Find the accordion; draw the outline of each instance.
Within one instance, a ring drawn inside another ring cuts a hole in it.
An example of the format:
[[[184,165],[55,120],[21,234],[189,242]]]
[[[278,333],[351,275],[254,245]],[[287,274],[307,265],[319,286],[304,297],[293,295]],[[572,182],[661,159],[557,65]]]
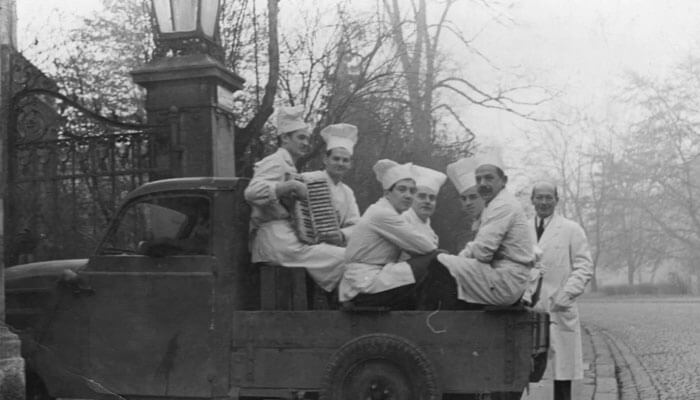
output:
[[[307,199],[303,200],[296,200],[293,215],[293,223],[298,237],[301,242],[309,244],[316,244],[321,242],[320,238],[323,233],[328,233],[336,231],[340,228],[337,214],[334,206],[331,192],[325,172],[321,171],[316,171],[294,176],[294,178],[305,184],[307,189]]]

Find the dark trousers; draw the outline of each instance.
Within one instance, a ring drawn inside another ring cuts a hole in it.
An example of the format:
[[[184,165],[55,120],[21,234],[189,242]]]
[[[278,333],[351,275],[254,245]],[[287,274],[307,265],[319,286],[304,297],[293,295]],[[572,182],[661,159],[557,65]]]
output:
[[[387,307],[393,310],[435,310],[439,309],[446,310],[481,310],[485,305],[468,303],[459,299],[456,281],[447,268],[437,260],[438,251],[406,260],[412,270],[416,283],[399,287],[379,293],[370,294],[364,293],[357,295],[352,301],[355,306],[362,307]]]
[[[436,255],[431,261],[426,279],[421,287],[418,296],[418,309],[425,310],[435,310],[439,309],[448,310],[475,310],[482,309],[485,305],[468,303],[458,298],[458,291],[457,282],[447,268],[438,261]]]
[[[571,380],[554,380],[554,400],[571,400],[572,396],[571,385]]]
[[[413,272],[415,283],[398,287],[393,289],[377,293],[362,293],[357,295],[352,301],[353,305],[357,307],[387,307],[393,310],[416,310],[418,294],[422,291],[422,287],[429,274],[429,267],[437,255],[437,251],[432,253],[412,258],[407,261]]]

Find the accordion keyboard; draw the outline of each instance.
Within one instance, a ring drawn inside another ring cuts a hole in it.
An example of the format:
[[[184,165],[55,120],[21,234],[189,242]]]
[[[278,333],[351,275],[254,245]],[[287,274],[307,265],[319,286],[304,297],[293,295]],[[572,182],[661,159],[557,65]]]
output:
[[[300,200],[296,202],[295,209],[295,227],[300,241],[309,244],[316,244],[320,242],[320,238],[322,234],[336,231],[340,228],[329,185],[324,173],[323,175],[317,174],[305,174],[296,178],[306,185],[308,195],[306,200]]]

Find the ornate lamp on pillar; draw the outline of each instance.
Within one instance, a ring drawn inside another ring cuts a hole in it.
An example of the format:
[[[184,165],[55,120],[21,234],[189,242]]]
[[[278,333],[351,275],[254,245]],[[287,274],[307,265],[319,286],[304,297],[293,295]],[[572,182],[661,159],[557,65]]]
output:
[[[160,154],[159,162],[170,162],[171,176],[235,176],[234,143],[234,120],[232,112],[232,95],[243,86],[243,79],[223,66],[224,52],[221,48],[218,27],[221,0],[152,0],[152,15],[156,48],[152,62],[131,73],[135,82],[147,89],[146,108],[150,124],[166,124],[169,115],[176,114],[176,121],[170,137],[170,155]]]

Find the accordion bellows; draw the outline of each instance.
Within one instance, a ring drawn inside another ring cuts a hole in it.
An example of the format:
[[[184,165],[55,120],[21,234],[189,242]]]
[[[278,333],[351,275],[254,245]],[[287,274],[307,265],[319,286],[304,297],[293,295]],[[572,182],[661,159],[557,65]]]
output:
[[[312,171],[294,177],[306,185],[308,195],[306,200],[299,200],[295,202],[293,217],[295,229],[298,237],[301,242],[309,244],[316,244],[321,242],[320,238],[322,234],[336,231],[340,229],[337,213],[334,206],[330,187],[326,175],[325,171]]]

